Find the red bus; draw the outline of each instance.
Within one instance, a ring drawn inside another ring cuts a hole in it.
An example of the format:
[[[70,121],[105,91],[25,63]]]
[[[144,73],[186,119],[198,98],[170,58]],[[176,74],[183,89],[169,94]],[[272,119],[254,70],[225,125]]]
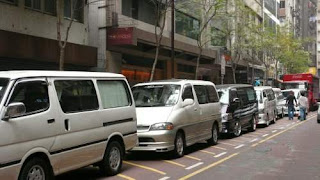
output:
[[[302,89],[307,91],[308,92],[307,96],[308,96],[310,110],[315,110],[318,106],[317,102],[319,98],[319,79],[318,77],[313,75],[310,73],[302,73],[300,74],[287,74],[283,75],[283,78],[282,89]]]

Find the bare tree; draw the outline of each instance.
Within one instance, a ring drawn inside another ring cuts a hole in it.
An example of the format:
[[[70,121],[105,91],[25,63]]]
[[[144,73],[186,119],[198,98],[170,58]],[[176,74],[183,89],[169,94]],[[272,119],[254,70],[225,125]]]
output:
[[[154,7],[155,19],[154,31],[155,39],[156,51],[154,61],[152,68],[150,77],[150,81],[152,81],[154,77],[156,66],[158,61],[159,53],[161,47],[161,43],[163,38],[163,33],[164,31],[167,14],[167,12],[170,6],[171,6],[172,0],[150,0]]]

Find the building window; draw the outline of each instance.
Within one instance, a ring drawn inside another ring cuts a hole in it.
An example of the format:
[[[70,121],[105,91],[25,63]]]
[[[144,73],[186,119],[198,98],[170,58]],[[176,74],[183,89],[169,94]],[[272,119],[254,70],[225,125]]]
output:
[[[285,1],[280,1],[280,8],[285,8]]]
[[[33,9],[37,10],[41,10],[41,0],[25,0],[25,6],[30,8]]]
[[[136,19],[149,24],[155,25],[155,7],[153,3],[149,0],[123,0],[122,3],[122,14],[131,18]]]
[[[0,2],[5,2],[13,4],[17,4],[17,0],[0,0]]]
[[[64,17],[69,18],[71,18],[72,13],[73,15],[73,19],[80,22],[83,22],[83,17],[84,5],[84,1],[82,0],[64,0]]]
[[[25,0],[25,7],[39,11],[43,11],[42,12],[55,15],[56,13],[56,2],[51,0]]]
[[[176,11],[176,18],[175,22],[176,26],[176,33],[186,36],[193,39],[197,39],[200,27],[200,21],[197,19],[191,16],[179,11]]]

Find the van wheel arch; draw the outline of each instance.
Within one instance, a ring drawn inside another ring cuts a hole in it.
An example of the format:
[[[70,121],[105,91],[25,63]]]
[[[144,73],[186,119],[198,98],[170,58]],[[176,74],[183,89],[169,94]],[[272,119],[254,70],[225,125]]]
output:
[[[23,163],[23,165],[21,167],[19,174],[19,180],[23,169],[27,163],[35,159],[40,159],[44,161],[48,167],[49,172],[48,176],[49,174],[48,180],[54,179],[54,174],[52,166],[48,157],[45,153],[39,152],[32,154],[28,157],[27,157]]]

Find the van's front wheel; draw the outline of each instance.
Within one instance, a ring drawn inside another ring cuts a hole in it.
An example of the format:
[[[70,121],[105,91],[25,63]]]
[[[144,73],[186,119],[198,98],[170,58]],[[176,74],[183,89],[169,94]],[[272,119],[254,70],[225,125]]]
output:
[[[216,145],[218,143],[218,139],[219,133],[218,132],[218,128],[216,124],[215,123],[212,127],[212,133],[211,131],[212,135],[212,136],[208,141],[207,139],[208,144],[212,145]]]
[[[175,148],[173,154],[174,152],[174,157],[178,158],[184,156],[185,148],[185,142],[183,134],[184,133],[178,132],[176,136],[174,146],[175,144]]]
[[[122,148],[119,142],[115,141],[112,141],[107,147],[104,157],[99,167],[102,174],[105,175],[110,175],[112,176],[117,174],[120,172],[122,165],[122,154],[123,156]]]
[[[53,174],[49,164],[47,164],[47,162],[40,158],[34,158],[30,160],[26,162],[26,163],[23,167],[19,176],[19,180],[27,180],[31,179],[44,180],[49,180],[53,179]]]

